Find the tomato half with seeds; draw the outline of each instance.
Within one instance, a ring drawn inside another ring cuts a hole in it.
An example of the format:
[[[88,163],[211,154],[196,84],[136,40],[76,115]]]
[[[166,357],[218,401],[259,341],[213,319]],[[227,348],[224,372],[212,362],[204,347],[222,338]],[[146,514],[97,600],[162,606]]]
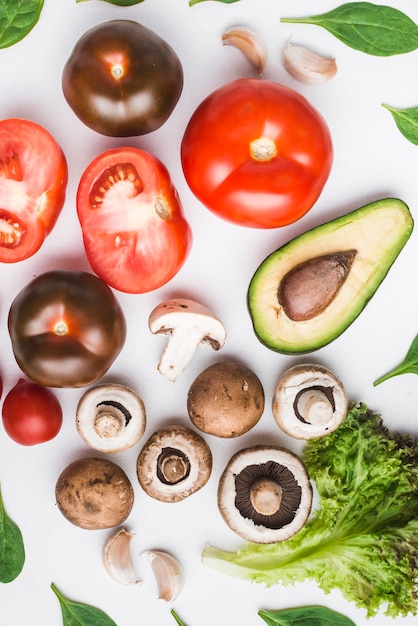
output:
[[[24,119],[6,119],[0,121],[0,262],[8,263],[21,261],[36,253],[54,226],[64,204],[68,175],[66,159],[62,150],[50,133],[38,124]]]
[[[157,289],[173,278],[184,264],[190,250],[192,239],[191,229],[185,218],[181,202],[167,169],[161,161],[149,153],[133,147],[110,149],[96,158],[86,169],[80,180],[77,195],[77,209],[87,256],[93,271],[109,285],[117,290],[128,293],[144,293]]]
[[[256,79],[238,79],[219,88],[205,99],[197,108],[186,127],[181,146],[181,158],[185,177],[193,193],[204,205],[220,217],[243,226],[258,228],[276,228],[296,221],[312,208],[327,181],[331,169],[333,152],[329,129],[323,118],[301,94],[283,85],[271,81]]]
[[[49,387],[81,387],[93,383],[104,375],[121,351],[126,339],[126,324],[123,312],[111,289],[98,277],[86,272],[55,270],[38,275],[18,293],[11,305],[8,318],[8,327],[14,355],[22,371],[34,382]]]

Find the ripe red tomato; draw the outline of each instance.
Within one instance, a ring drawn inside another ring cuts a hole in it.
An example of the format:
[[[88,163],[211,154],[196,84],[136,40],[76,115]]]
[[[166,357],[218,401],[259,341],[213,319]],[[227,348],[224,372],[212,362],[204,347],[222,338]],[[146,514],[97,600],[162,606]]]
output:
[[[30,381],[21,380],[9,391],[4,400],[2,410],[3,425],[8,435],[16,442],[23,445],[33,445],[45,442],[54,438],[61,429],[63,418],[62,409],[58,398],[47,388]]]
[[[69,105],[82,122],[95,131],[108,136],[127,136],[142,135],[158,129],[169,118],[179,99],[183,88],[183,69],[177,54],[158,34],[138,23],[130,20],[112,20],[93,27],[82,36],[73,49],[63,70],[62,85],[64,95]]]
[[[20,291],[12,303],[9,313],[8,326],[14,355],[18,364],[24,373],[36,383],[49,387],[81,387],[95,382],[106,372],[122,349],[126,336],[126,322],[122,311],[110,288],[96,276],[85,272],[56,270],[39,275]]]
[[[273,228],[286,225],[299,219],[311,208],[321,193],[331,169],[333,152],[329,130],[323,118],[302,95],[287,87],[274,82],[257,79],[238,79],[219,88],[200,104],[187,125],[181,145],[181,156],[184,173],[191,190],[204,205],[220,217],[243,226],[261,228]]]
[[[151,291],[167,283],[179,270],[185,261],[190,250],[192,237],[190,228],[184,217],[181,202],[166,167],[157,158],[146,152],[133,147],[111,149],[98,156],[86,169],[80,181],[76,199],[78,215],[81,225],[86,253],[92,268],[109,286],[121,291],[131,293],[142,293]]]
[[[33,122],[21,119],[0,120],[0,262],[16,262],[28,258],[38,250],[56,222],[64,203],[68,175],[66,159],[60,147],[55,140],[44,128]]]

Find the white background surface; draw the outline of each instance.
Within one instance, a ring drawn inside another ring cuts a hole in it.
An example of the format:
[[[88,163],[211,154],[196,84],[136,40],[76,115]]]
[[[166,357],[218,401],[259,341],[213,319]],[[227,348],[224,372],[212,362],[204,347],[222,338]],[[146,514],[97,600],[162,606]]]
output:
[[[252,274],[266,255],[294,236],[311,227],[383,196],[397,196],[407,202],[416,218],[418,213],[417,191],[418,149],[401,136],[382,101],[396,107],[418,106],[418,52],[390,58],[375,58],[350,49],[319,27],[279,23],[280,16],[311,15],[336,7],[338,2],[325,0],[243,0],[231,5],[207,1],[190,9],[187,0],[146,0],[137,6],[122,8],[94,0],[79,4],[72,0],[46,0],[40,22],[25,40],[0,53],[0,117],[28,118],[46,127],[62,146],[69,162],[69,182],[66,205],[53,232],[36,256],[17,265],[0,267],[0,370],[4,385],[3,398],[21,375],[12,355],[6,324],[9,307],[14,296],[34,276],[52,268],[88,270],[75,209],[75,193],[80,176],[91,160],[103,150],[126,143],[149,150],[166,163],[180,194],[194,234],[193,249],[184,268],[168,285],[147,295],[131,296],[117,293],[128,322],[128,343],[104,380],[123,382],[139,391],[146,405],[148,421],[146,436],[134,450],[110,457],[124,468],[134,485],[136,501],[125,527],[137,534],[133,544],[134,555],[154,547],[171,551],[184,564],[186,581],[175,607],[188,626],[256,626],[264,622],[256,615],[260,608],[277,609],[303,604],[324,604],[351,617],[358,626],[412,626],[417,618],[393,619],[380,615],[369,620],[337,591],[326,596],[313,583],[267,589],[227,577],[200,565],[200,555],[207,542],[233,551],[243,542],[226,527],[216,509],[217,480],[231,454],[244,446],[268,440],[298,450],[298,446],[279,432],[271,415],[271,394],[282,370],[306,358],[282,357],[262,346],[254,336],[246,306],[246,292]],[[232,79],[255,74],[241,53],[220,43],[223,31],[236,24],[253,28],[266,40],[269,56],[265,78],[280,81],[303,92],[329,123],[335,150],[333,170],[323,194],[310,213],[293,226],[273,231],[258,231],[227,224],[199,204],[185,184],[179,160],[179,144],[186,124],[198,103],[215,88]],[[0,429],[0,480],[7,513],[20,525],[26,545],[26,563],[20,576],[12,583],[0,586],[0,623],[9,626],[60,626],[62,615],[49,583],[54,582],[68,597],[100,607],[120,626],[174,625],[167,603],[157,599],[155,585],[142,560],[138,565],[145,582],[141,587],[124,588],[109,578],[101,564],[101,548],[109,531],[84,531],[67,522],[54,505],[55,480],[69,462],[94,453],[79,439],[74,426],[75,408],[83,390],[59,390],[57,394],[64,408],[64,426],[55,440],[32,449],[17,445]],[[156,31],[174,47],[183,63],[185,78],[184,93],[170,120],[154,134],[125,141],[103,137],[83,126],[66,104],[61,91],[61,70],[74,44],[88,28],[112,18],[133,18]],[[214,472],[205,488],[182,503],[167,505],[152,500],[142,492],[136,478],[135,462],[141,445],[156,428],[176,420],[189,425],[186,409],[187,390],[197,374],[211,363],[230,356],[242,360],[256,372],[265,387],[266,409],[256,429],[234,441],[206,437],[214,456]],[[375,296],[352,326],[336,341],[308,357],[329,367],[343,380],[351,400],[363,401],[382,416],[389,427],[417,433],[418,385],[415,375],[403,375],[373,389],[372,382],[402,359],[418,329],[418,236],[415,232]],[[222,353],[202,348],[177,383],[168,382],[155,370],[166,339],[151,336],[146,323],[151,310],[159,301],[178,295],[191,297],[209,306],[222,318],[229,335]],[[338,76],[323,86],[307,87],[295,82],[284,70],[280,54],[288,38],[338,59]],[[409,1],[389,2],[418,22],[418,5]]]

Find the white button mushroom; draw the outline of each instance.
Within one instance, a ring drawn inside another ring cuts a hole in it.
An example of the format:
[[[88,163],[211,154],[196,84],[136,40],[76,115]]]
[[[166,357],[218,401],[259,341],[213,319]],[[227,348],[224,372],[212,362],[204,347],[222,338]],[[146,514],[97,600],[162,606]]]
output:
[[[348,399],[342,382],[329,369],[317,364],[298,364],[285,371],[280,378],[273,395],[272,408],[274,418],[279,427],[286,433],[294,438],[307,440],[323,436],[335,430],[341,423],[347,414],[348,408]]]
[[[110,384],[104,383],[91,388],[84,393],[78,404],[76,414],[76,423],[77,431],[85,442],[93,448],[102,452],[113,453],[125,450],[135,445],[140,439],[144,433],[146,425],[146,414],[143,402],[136,392],[126,386],[114,383]]]
[[[215,350],[222,348],[225,342],[226,336],[225,328],[221,321],[208,309],[199,303],[189,299],[179,298],[163,302],[153,309],[149,317],[149,329],[154,334],[169,334],[169,341],[162,355],[158,368],[159,372],[172,381],[176,380],[191,360],[200,344],[207,344]]]
[[[311,511],[313,491],[307,471],[301,459],[292,452],[283,447],[256,445],[244,449],[233,455],[221,476],[218,487],[218,506],[223,519],[231,529],[245,540],[257,543],[273,543],[286,540],[301,529],[307,520]]]

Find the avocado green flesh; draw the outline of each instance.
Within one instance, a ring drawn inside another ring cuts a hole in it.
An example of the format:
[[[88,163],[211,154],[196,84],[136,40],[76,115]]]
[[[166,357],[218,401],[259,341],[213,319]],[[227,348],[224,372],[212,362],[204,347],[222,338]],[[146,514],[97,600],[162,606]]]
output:
[[[336,219],[316,227],[293,239],[269,255],[255,272],[249,286],[247,300],[255,334],[261,342],[271,349],[286,354],[301,354],[314,351],[326,345],[342,334],[358,316],[379,287],[397,257],[411,235],[413,228],[413,219],[406,204],[399,199],[387,198],[369,204]],[[278,298],[280,283],[289,272],[300,264],[324,255],[330,255],[355,249],[356,254],[348,275],[333,300],[322,312],[308,320],[294,321],[287,316]]]

